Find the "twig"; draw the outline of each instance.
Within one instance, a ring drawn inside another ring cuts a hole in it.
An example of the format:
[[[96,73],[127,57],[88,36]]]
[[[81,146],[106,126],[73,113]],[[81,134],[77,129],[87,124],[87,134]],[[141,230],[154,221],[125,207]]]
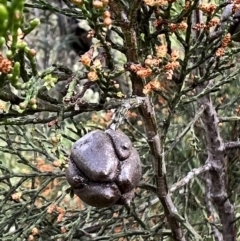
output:
[[[194,123],[199,119],[203,112],[205,108],[204,106],[201,106],[200,110],[196,113],[193,119],[181,133],[177,136],[175,140],[171,145],[167,151],[165,151],[164,156],[167,156],[177,144],[186,134]]]
[[[173,192],[187,184],[195,177],[202,173],[209,171],[212,167],[213,166],[209,163],[205,164],[204,166],[197,168],[192,169],[186,176],[176,183],[172,185],[172,186],[169,191],[172,193]]]
[[[235,149],[240,148],[240,141],[236,141],[234,142],[230,142],[224,143],[224,148],[227,150],[231,149]]]

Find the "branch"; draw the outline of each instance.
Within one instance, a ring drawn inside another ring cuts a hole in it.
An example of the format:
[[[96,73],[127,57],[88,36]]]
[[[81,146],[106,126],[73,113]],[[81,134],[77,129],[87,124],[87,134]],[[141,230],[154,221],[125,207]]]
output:
[[[195,177],[202,173],[209,171],[212,167],[213,166],[209,163],[205,164],[204,166],[197,168],[192,169],[186,176],[176,183],[172,185],[172,186],[169,191],[172,193],[173,192],[187,184]]]
[[[63,172],[53,173],[55,172],[36,172],[34,173],[28,173],[30,174],[24,173],[11,173],[6,175],[0,176],[0,181],[1,181],[13,178],[20,177],[32,178],[37,177],[64,177],[65,175],[65,173]]]
[[[219,117],[219,121],[222,122],[238,121],[240,121],[240,117],[238,116],[232,116],[228,117]]]
[[[168,189],[165,164],[164,157],[161,156],[161,143],[157,125],[156,121],[156,117],[153,105],[149,96],[148,95],[141,106],[138,109],[144,125],[145,131],[147,137],[147,141],[151,151],[153,165],[157,188],[156,193],[161,203],[162,203],[167,220],[172,232],[173,239],[179,241],[185,241],[185,239],[182,228],[181,229],[181,224],[186,227],[188,231],[192,234],[195,240],[201,240],[201,238],[194,230],[178,212],[170,196]],[[132,16],[128,16],[131,20],[132,18],[131,27],[128,23],[127,18],[124,22],[120,15],[119,21],[123,22],[122,27],[125,43],[127,50],[126,56],[127,58],[127,62],[139,62],[138,55],[138,48],[137,44],[138,42],[136,38],[138,29],[139,27],[137,21],[137,17],[133,18],[131,17],[136,15],[137,7],[135,10],[135,13],[133,9]],[[144,96],[142,91],[144,84],[142,79],[137,76],[134,72],[131,72],[131,77],[133,92],[134,95],[140,96]],[[122,9],[119,7],[119,11]]]
[[[236,141],[234,142],[230,142],[224,143],[224,146],[225,150],[234,149],[240,148],[240,141]]]
[[[80,19],[84,19],[84,17],[82,13],[73,8],[69,9],[64,9],[56,7],[50,4],[45,1],[41,0],[37,1],[33,4],[25,3],[24,6],[26,8],[35,9],[48,10],[52,12],[58,13],[62,14],[66,16]]]
[[[211,196],[211,189],[212,183],[209,172],[208,174],[207,172],[204,179],[205,185],[205,202],[207,213],[207,218],[211,217],[213,220],[214,222],[216,219],[216,213],[214,209],[214,207]],[[215,240],[222,241],[223,241],[223,238],[221,233],[217,228],[215,225],[211,225],[212,231],[213,229],[213,234],[215,238]]]
[[[64,119],[75,116],[82,113],[86,112],[97,111],[108,110],[123,107],[128,109],[135,108],[142,104],[145,99],[145,97],[133,97],[135,98],[119,99],[111,99],[103,104],[87,103],[79,103],[78,108],[79,106],[79,110],[74,110],[74,107],[70,105],[65,107],[64,112],[65,112],[63,116]],[[49,122],[57,119],[58,115],[53,116],[45,118],[32,117],[26,116],[29,114],[33,114],[37,112],[36,110],[28,110],[20,114],[19,112],[14,113],[0,114],[0,125],[21,125],[43,123],[49,123]],[[57,112],[61,111],[61,107],[60,105],[56,106],[54,105],[56,109],[55,108],[55,112]],[[46,110],[48,105],[47,105],[45,110],[45,108],[43,104],[42,107],[43,109],[38,110],[44,111]]]
[[[169,154],[177,144],[186,134],[188,132],[192,125],[194,125],[197,120],[199,119],[203,112],[205,108],[204,106],[201,106],[200,110],[196,113],[193,119],[181,133],[177,136],[175,140],[171,145],[168,150],[164,153],[164,156],[167,156],[168,152]]]
[[[210,202],[213,202],[218,212],[221,221],[222,227],[222,235],[218,233],[218,235],[215,234],[216,239],[219,241],[225,240],[232,241],[236,241],[236,227],[233,222],[235,219],[234,208],[230,201],[228,197],[227,191],[226,180],[226,165],[224,157],[224,146],[222,138],[220,134],[220,130],[218,125],[219,121],[216,110],[211,99],[210,94],[206,94],[199,99],[198,102],[199,105],[204,105],[205,109],[202,115],[202,120],[204,127],[205,133],[206,147],[208,155],[207,163],[211,164],[212,168],[209,172],[209,176],[210,184],[209,188]],[[202,23],[202,12],[199,10],[195,10],[193,19],[192,20],[193,24]],[[204,77],[206,69],[204,65],[202,65],[196,70],[195,74]],[[197,93],[199,94],[203,92],[206,87],[207,82],[197,87]],[[197,35],[199,34],[199,30],[193,30],[194,34]],[[200,55],[201,50],[197,50],[195,55]],[[197,38],[194,39],[197,41]],[[215,214],[211,214],[212,216]]]

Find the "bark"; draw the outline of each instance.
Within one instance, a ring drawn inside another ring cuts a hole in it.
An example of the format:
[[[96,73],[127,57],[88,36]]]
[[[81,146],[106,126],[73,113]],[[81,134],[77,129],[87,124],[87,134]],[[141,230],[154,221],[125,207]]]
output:
[[[234,208],[230,201],[228,197],[227,190],[226,164],[225,162],[224,153],[225,147],[222,138],[221,138],[218,124],[219,122],[216,111],[214,107],[211,99],[209,95],[207,95],[200,99],[199,102],[200,105],[204,105],[206,108],[203,113],[202,119],[204,126],[206,140],[206,145],[208,156],[207,163],[211,164],[212,168],[209,172],[210,185],[210,189],[211,199],[217,210],[222,226],[222,232],[223,240],[236,241],[236,232]],[[222,240],[221,238],[217,240]],[[214,214],[211,215],[214,216]]]
[[[152,160],[155,176],[157,188],[157,195],[163,206],[165,214],[167,218],[170,228],[172,232],[173,239],[177,241],[185,241],[180,223],[177,217],[181,217],[179,216],[173,203],[168,190],[166,178],[166,172],[163,160],[161,154],[161,146],[159,134],[157,130],[156,118],[153,105],[149,96],[148,95],[143,103],[138,109],[143,121],[147,138],[148,143],[151,150]],[[126,13],[124,9],[120,2],[114,1],[110,1],[110,8],[111,10],[122,24],[121,26],[123,31],[124,38],[126,49],[127,49],[126,54],[127,60],[129,64],[134,63],[139,63],[138,52],[137,40],[136,36],[138,36],[138,25],[137,21],[139,12],[138,12],[141,2],[136,0],[132,1],[129,14]],[[133,91],[133,95],[138,96],[144,96],[143,92],[144,82],[143,80],[139,78],[136,74],[132,72],[131,75],[131,79]]]
[[[202,106],[205,108],[201,117],[203,124],[205,132],[205,144],[207,151],[208,158],[205,164],[210,164],[211,168],[209,171],[206,182],[206,205],[211,216],[212,217],[216,216],[215,215],[213,206],[217,210],[222,226],[222,235],[215,227],[213,228],[214,234],[215,239],[219,241],[225,240],[228,241],[236,241],[236,232],[234,208],[230,201],[228,197],[227,188],[227,176],[226,165],[224,157],[225,146],[221,137],[219,127],[218,125],[219,121],[216,110],[214,106],[209,93],[199,98],[198,103],[200,107]],[[202,12],[199,10],[195,10],[192,16],[192,25],[203,22]],[[197,88],[197,94],[201,93],[207,86],[212,84],[215,80],[210,80],[209,82],[200,84]],[[205,73],[205,66],[207,63],[200,65],[196,72],[198,74],[203,77]],[[196,30],[192,31],[194,38],[196,42],[201,31]],[[196,51],[196,56],[201,53],[197,50]]]

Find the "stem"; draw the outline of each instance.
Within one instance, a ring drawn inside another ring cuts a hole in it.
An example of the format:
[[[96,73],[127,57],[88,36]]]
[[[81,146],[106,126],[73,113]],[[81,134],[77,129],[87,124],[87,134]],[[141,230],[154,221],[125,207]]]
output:
[[[232,241],[236,241],[236,226],[234,222],[235,218],[234,212],[234,208],[230,201],[228,197],[227,188],[227,183],[226,162],[224,156],[224,152],[225,148],[220,132],[218,125],[219,121],[216,110],[214,106],[209,93],[199,98],[198,103],[200,106],[204,106],[205,108],[201,117],[204,125],[205,134],[206,146],[208,157],[206,164],[208,163],[213,167],[209,170],[207,178],[208,181],[206,186],[207,206],[211,216],[214,217],[214,213],[213,204],[218,212],[218,213],[222,226],[222,236],[218,231],[213,228],[214,235],[216,240],[220,241],[225,240]],[[193,16],[193,24],[200,23],[202,22],[202,14],[200,10],[195,10]],[[204,91],[209,83],[209,82],[203,83],[196,88],[198,94]],[[197,71],[201,77],[205,75],[205,69],[206,69],[204,65],[200,65]],[[199,35],[199,31],[195,30],[193,35],[195,35],[195,41],[197,41],[197,36]],[[199,50],[195,52],[199,55]],[[214,81],[210,80],[210,84]]]
[[[165,214],[167,218],[169,225],[171,229],[174,240],[185,241],[182,229],[179,220],[182,222],[186,221],[177,213],[176,208],[173,203],[169,193],[167,184],[165,164],[163,159],[161,155],[161,146],[160,137],[157,128],[156,117],[153,104],[149,96],[147,96],[142,105],[137,108],[143,121],[144,126],[148,144],[150,148],[152,156],[152,160],[155,176],[157,187],[157,191],[156,193],[163,206]],[[128,50],[126,54],[127,60],[129,62],[138,62],[138,55],[137,50],[138,48],[136,39],[137,31],[139,27],[136,21],[137,17],[133,18],[137,13],[137,7],[135,11],[131,11],[132,16],[126,15],[132,20],[130,27],[126,22],[122,26],[124,37],[126,49]],[[133,95],[140,96],[144,96],[142,91],[144,86],[143,80],[138,77],[135,73],[131,73],[131,78],[133,89]],[[199,240],[199,236],[195,235],[196,239],[194,240]],[[132,4],[136,5],[136,1],[132,1]]]

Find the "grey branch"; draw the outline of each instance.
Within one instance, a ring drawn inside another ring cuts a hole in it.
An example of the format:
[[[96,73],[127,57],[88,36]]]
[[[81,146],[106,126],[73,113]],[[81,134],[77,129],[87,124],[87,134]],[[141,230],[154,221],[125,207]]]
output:
[[[211,164],[213,168],[209,172],[210,185],[209,188],[210,196],[210,200],[213,204],[216,209],[222,224],[222,236],[215,236],[219,241],[223,239],[223,240],[236,241],[236,227],[234,223],[235,217],[234,208],[228,197],[226,182],[227,176],[226,169],[226,165],[224,157],[224,145],[218,124],[219,122],[218,116],[215,108],[211,99],[210,93],[205,95],[201,95],[206,88],[207,83],[203,83],[197,87],[197,93],[201,98],[198,99],[198,105],[204,105],[205,109],[201,117],[203,124],[205,132],[205,144],[207,151],[208,156],[207,163]],[[195,14],[192,19],[193,24],[202,22],[203,18],[201,10],[195,10]],[[195,75],[199,74],[202,78],[205,74],[206,66],[202,65],[196,70]],[[194,31],[197,36],[200,31]],[[200,52],[196,50],[196,54],[200,54]]]
[[[224,143],[225,150],[231,149],[235,149],[240,148],[240,141],[236,141],[234,142],[230,142]]]
[[[201,167],[192,169],[185,177],[176,183],[172,185],[172,186],[169,191],[172,193],[173,192],[189,183],[192,179],[202,173],[206,172],[210,170],[212,166],[210,163],[207,163],[207,164]]]

